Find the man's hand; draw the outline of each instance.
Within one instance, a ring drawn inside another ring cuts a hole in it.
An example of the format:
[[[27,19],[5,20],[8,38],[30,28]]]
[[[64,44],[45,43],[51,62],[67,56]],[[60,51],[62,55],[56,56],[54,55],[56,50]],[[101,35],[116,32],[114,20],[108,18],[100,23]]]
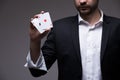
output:
[[[34,63],[36,63],[37,60],[40,55],[40,51],[41,39],[43,39],[47,34],[50,30],[51,29],[49,29],[42,33],[39,32],[34,25],[30,22],[29,35],[30,33],[30,52],[31,58]],[[37,18],[38,18],[38,16],[39,14],[35,15],[32,19]],[[45,13],[43,12],[45,11],[41,11],[40,15],[41,14]]]
[[[45,32],[41,34],[31,22],[30,23],[30,28],[29,32],[30,36],[30,40],[35,41],[35,42],[39,41],[44,37],[45,37],[50,30],[51,29],[46,29],[46,31]],[[41,11],[41,13],[36,15],[32,18],[30,19],[33,20],[34,18],[38,18],[40,16],[37,16],[44,13],[44,11]]]

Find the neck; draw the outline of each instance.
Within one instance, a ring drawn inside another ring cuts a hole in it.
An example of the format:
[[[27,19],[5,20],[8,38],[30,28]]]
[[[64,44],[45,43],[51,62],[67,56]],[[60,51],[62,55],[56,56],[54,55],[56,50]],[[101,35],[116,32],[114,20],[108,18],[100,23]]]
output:
[[[81,16],[85,21],[89,22],[90,25],[94,25],[100,18],[101,16],[99,8],[98,10],[97,8],[94,12],[88,15],[89,14],[85,15],[81,15]]]

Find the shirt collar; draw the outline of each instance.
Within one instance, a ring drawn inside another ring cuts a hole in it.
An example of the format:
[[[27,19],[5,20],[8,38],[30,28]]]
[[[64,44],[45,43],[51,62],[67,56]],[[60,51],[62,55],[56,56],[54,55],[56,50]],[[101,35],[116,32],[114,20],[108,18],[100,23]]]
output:
[[[100,18],[98,21],[99,22],[94,23],[97,24],[104,22],[103,21],[103,12],[104,11],[100,10],[101,17]],[[82,22],[89,24],[89,23],[82,18],[78,12],[78,17],[79,23]]]

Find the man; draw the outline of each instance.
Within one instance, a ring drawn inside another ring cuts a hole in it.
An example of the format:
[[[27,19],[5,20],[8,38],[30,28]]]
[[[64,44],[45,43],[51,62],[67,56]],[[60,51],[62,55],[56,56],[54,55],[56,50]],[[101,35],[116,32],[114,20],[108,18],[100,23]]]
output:
[[[33,76],[40,76],[45,74],[55,61],[56,60],[57,60],[58,66],[58,80],[120,80],[120,73],[119,75],[120,69],[120,19],[115,18],[104,15],[103,13],[98,7],[99,0],[74,0],[76,8],[79,12],[77,16],[74,16],[62,19],[54,22],[53,25],[54,26],[52,30],[47,30],[42,34],[39,33],[35,27],[31,24],[30,29],[30,52],[27,57],[27,62],[26,66],[29,67],[30,71],[31,72]],[[42,50],[40,50],[41,39],[46,36],[49,31],[50,31],[44,44],[42,48]],[[35,14],[34,18],[38,16],[36,15]]]

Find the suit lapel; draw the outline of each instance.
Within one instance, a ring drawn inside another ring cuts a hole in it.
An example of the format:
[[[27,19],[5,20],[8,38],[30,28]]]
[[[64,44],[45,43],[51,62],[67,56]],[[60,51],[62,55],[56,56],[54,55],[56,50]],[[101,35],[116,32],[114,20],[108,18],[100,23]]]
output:
[[[111,34],[114,29],[113,30],[114,26],[113,28],[110,22],[112,21],[109,19],[110,18],[104,15],[103,20],[103,28],[102,37],[101,50],[101,63],[104,56],[106,47]]]
[[[72,39],[74,47],[75,50],[77,54],[76,54],[79,61],[81,60],[80,51],[79,37],[79,33],[78,20],[78,14],[77,17],[76,15],[72,21],[71,27]]]
[[[104,15],[103,20],[104,18],[103,22],[103,26],[102,37],[101,50],[101,57],[100,55],[101,59],[101,63],[103,58],[103,57],[105,53],[104,53],[109,39],[111,34],[113,33],[111,32],[115,30],[113,28],[115,27],[111,27],[114,25],[111,25],[111,20],[109,19],[110,18]],[[72,39],[75,50],[77,54],[77,56],[79,60],[80,61],[81,61],[80,48],[79,37],[79,33],[78,20],[78,16],[75,16],[71,23],[71,29],[72,35]]]

